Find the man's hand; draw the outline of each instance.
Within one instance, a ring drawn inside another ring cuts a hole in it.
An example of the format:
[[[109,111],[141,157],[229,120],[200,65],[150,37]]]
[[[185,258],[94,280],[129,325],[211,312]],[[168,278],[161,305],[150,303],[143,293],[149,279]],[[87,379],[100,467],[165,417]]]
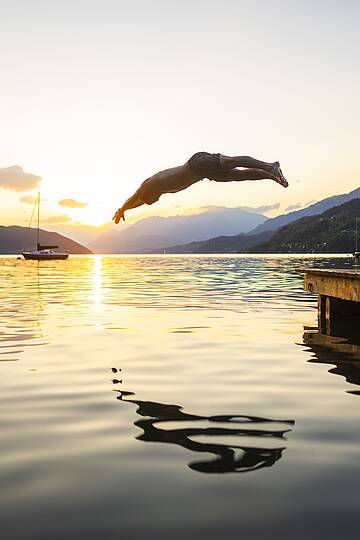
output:
[[[115,220],[115,225],[116,223],[117,225],[122,218],[125,222],[124,211],[122,207],[117,210],[112,219]]]

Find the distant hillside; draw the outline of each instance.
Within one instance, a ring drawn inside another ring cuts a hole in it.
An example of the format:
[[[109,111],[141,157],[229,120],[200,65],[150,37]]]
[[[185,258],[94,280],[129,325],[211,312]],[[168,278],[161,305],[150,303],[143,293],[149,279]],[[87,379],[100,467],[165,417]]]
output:
[[[36,248],[36,238],[37,230],[33,228],[22,227],[18,226],[0,226],[0,254],[14,254],[19,253],[24,250],[32,250]],[[60,250],[76,254],[88,254],[92,252],[89,249],[74,241],[57,233],[47,231],[40,229],[40,242],[46,245],[58,245]]]
[[[335,206],[343,204],[349,201],[360,197],[360,188],[357,188],[349,193],[330,197],[313,204],[304,209],[292,212],[272,218],[270,218],[250,232],[250,234],[257,234],[264,231],[271,230],[275,231],[276,230],[283,226],[301,218],[320,214],[329,209]]]
[[[96,240],[100,235],[106,232],[110,232],[111,229],[115,229],[115,225],[114,222],[109,222],[99,226],[93,226],[87,225],[83,223],[72,223],[56,224],[52,225],[47,223],[46,226],[49,230],[53,230],[66,237],[70,238],[79,243],[83,245],[88,246],[92,242]],[[124,224],[126,228],[129,225]]]
[[[249,251],[253,253],[352,253],[355,249],[355,240],[356,218],[360,216],[360,199],[358,198],[339,206],[330,209],[317,216],[303,218],[295,222],[283,227],[274,234],[268,242],[252,247]]]
[[[248,232],[256,226],[265,221],[265,216],[256,212],[241,208],[209,207],[196,214],[170,217],[152,217],[143,219],[123,230],[121,222],[117,230],[109,231],[100,236],[97,240],[89,244],[90,249],[98,253],[143,253],[156,252],[169,246],[183,244],[193,241],[206,240],[215,236],[224,235],[230,235]]]
[[[243,253],[248,251],[252,247],[261,243],[268,241],[273,234],[273,231],[266,231],[256,235],[244,234],[244,233],[232,236],[221,236],[209,239],[209,240],[198,242],[193,242],[182,245],[167,247],[166,249],[166,253],[208,254],[213,253]]]

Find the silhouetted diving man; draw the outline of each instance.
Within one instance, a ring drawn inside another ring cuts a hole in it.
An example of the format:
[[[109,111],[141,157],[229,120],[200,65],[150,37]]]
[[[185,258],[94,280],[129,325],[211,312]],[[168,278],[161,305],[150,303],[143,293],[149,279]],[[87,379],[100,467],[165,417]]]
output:
[[[176,193],[205,178],[218,182],[225,182],[270,179],[278,183],[284,187],[288,187],[288,183],[281,171],[279,162],[270,163],[258,160],[248,156],[239,156],[231,157],[220,154],[212,154],[205,152],[197,152],[183,165],[161,171],[146,179],[132,196],[118,209],[113,217],[117,225],[122,218],[125,222],[124,212],[130,209],[136,208],[144,204],[151,205],[158,200],[163,193]]]

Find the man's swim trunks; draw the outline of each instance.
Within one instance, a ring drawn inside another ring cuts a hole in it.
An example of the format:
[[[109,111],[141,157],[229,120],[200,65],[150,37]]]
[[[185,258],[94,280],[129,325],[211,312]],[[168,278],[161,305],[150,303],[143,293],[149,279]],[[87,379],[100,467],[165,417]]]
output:
[[[212,154],[205,152],[198,152],[193,155],[188,162],[191,169],[194,173],[204,178],[208,178],[214,174],[224,172],[224,168],[221,167],[220,160],[220,153]]]

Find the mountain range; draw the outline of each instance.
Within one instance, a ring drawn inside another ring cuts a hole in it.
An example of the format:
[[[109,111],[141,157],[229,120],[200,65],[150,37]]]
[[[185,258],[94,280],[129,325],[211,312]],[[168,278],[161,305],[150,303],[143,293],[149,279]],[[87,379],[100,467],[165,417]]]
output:
[[[275,231],[265,231],[258,234],[246,234],[242,233],[237,235],[229,236],[218,236],[205,241],[186,243],[188,244],[171,246],[165,249],[154,251],[157,253],[163,252],[177,254],[201,254],[224,253],[246,253],[254,246],[267,242],[273,235]]]
[[[18,226],[0,226],[0,254],[16,254],[26,250],[32,250],[36,248],[37,229]],[[51,232],[40,229],[40,237],[42,244],[49,245],[57,245],[61,251],[68,251],[75,254],[87,254],[91,253],[90,249],[74,241],[55,232]]]
[[[283,226],[305,217],[318,215],[331,208],[347,202],[360,196],[360,187],[349,193],[333,196],[312,204],[306,208],[268,219],[263,215],[248,208],[241,207],[235,208],[211,207],[204,208],[198,213],[190,215],[169,217],[154,217],[146,218],[124,228],[113,228],[106,231],[94,241],[88,244],[91,250],[98,253],[161,253],[165,251],[169,253],[208,253],[245,252],[256,246],[268,241],[275,232]]]
[[[247,232],[266,221],[266,217],[259,213],[240,207],[236,208],[208,207],[195,214],[169,217],[151,217],[140,220],[124,229],[120,226],[104,233],[96,240],[89,244],[90,249],[97,253],[148,253],[160,251],[170,245],[181,244],[192,241],[206,240],[216,235],[230,235]]]
[[[270,252],[293,252],[297,250],[311,252],[333,249],[337,252],[352,250],[351,245],[354,241],[351,233],[345,243],[346,233],[340,238],[336,223],[343,223],[344,217],[333,223],[326,230],[326,234],[334,234],[337,240],[330,244],[322,235],[324,223],[328,222],[327,211],[360,198],[360,187],[348,193],[326,198],[303,209],[269,219],[254,209],[246,207],[229,208],[219,207],[207,207],[194,214],[168,217],[156,216],[142,219],[133,224],[122,224],[118,227],[107,223],[103,228],[103,234],[89,243],[87,247],[61,234],[41,230],[41,242],[47,244],[58,244],[60,249],[76,253],[161,253],[223,253]],[[36,230],[18,226],[0,227],[0,253],[18,253],[25,248],[34,249],[36,242]],[[84,232],[86,238],[92,239],[97,228],[90,228]],[[321,220],[307,222],[302,220],[321,215]],[[316,227],[312,229],[312,223],[322,224],[317,234]],[[352,226],[350,221],[343,230],[350,231]],[[349,209],[357,213],[357,207],[355,202],[354,207],[350,205]],[[314,242],[310,241],[305,235],[314,235]],[[334,222],[337,214],[328,214]],[[351,221],[355,214],[351,213]],[[292,223],[294,227],[287,228]]]
[[[266,231],[273,231],[277,230],[281,227],[301,218],[320,214],[331,208],[345,203],[353,199],[360,197],[360,187],[348,193],[329,197],[313,204],[303,209],[291,212],[272,218],[267,219],[266,221],[255,228],[250,234],[257,234]]]
[[[304,218],[321,214],[325,211],[352,200],[357,200],[360,196],[360,187],[346,194],[330,197],[316,203],[306,208],[268,219],[247,233],[230,236],[217,236],[208,240],[199,242],[192,242],[182,245],[178,245],[166,246],[166,253],[245,253],[253,251],[259,252],[254,246],[261,246],[266,250],[265,245],[278,230],[283,231],[286,224],[295,223]],[[273,246],[270,250],[275,248]]]
[[[354,253],[356,246],[355,242],[356,236],[356,220],[360,215],[360,199],[358,198],[338,206],[329,209],[319,215],[309,217],[305,217],[282,227],[272,236],[268,242],[262,243],[252,247],[249,251],[253,253]]]

